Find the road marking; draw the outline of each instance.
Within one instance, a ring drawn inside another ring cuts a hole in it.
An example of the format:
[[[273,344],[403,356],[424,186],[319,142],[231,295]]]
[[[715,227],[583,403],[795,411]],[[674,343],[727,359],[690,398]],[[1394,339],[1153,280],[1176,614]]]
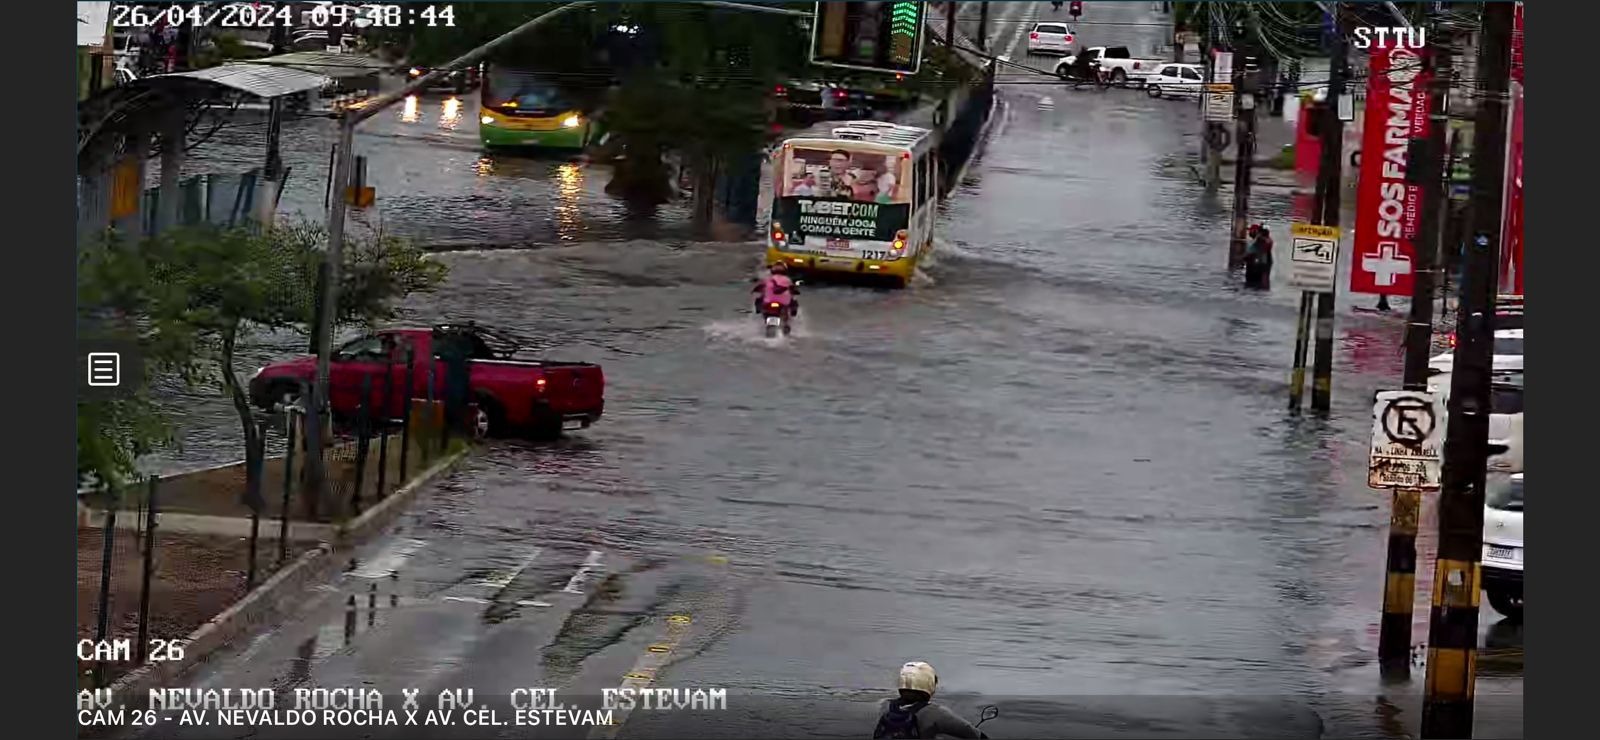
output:
[[[492,603],[490,600],[475,597],[453,596],[445,596],[443,600],[485,605]]]
[[[426,546],[426,542],[415,539],[402,539],[391,543],[384,548],[365,565],[350,574],[354,578],[372,579],[385,578],[398,571],[405,561]]]
[[[660,669],[664,668],[670,660],[672,654],[689,630],[692,620],[687,614],[675,614],[668,617],[664,626],[662,639],[649,645],[640,655],[633,667],[625,674],[619,688],[630,689],[642,688],[653,682]],[[615,737],[631,713],[633,707],[619,708],[613,711],[611,724],[595,727],[588,736],[592,740],[609,740]]]
[[[518,564],[508,571],[480,581],[474,585],[491,587],[497,590],[503,590],[518,577],[539,557],[543,548],[536,547],[531,550]]]
[[[536,600],[524,599],[515,602],[516,606],[531,607],[538,607],[542,608],[547,607],[552,607],[551,603]]]
[[[1036,3],[1009,3],[1011,7],[1015,9],[1016,13],[1008,13],[1007,19],[1012,21],[1008,39],[1003,46],[999,47],[1001,51],[1014,59],[1018,57],[1013,53],[1018,42],[1022,40],[1025,27],[1029,29],[1038,17],[1039,9]],[[1020,56],[1025,60],[1029,57],[1025,49]],[[1024,14],[1028,15],[1026,19],[1022,18]]]
[[[563,590],[564,593],[583,594],[583,587],[593,574],[604,571],[603,562],[603,552],[596,550],[591,550],[587,558],[570,580]]]

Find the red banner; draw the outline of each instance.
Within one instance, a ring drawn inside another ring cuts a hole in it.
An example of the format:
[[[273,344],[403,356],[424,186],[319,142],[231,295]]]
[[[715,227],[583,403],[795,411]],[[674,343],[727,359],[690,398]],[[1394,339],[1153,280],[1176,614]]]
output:
[[[1296,189],[1292,197],[1292,211],[1297,222],[1314,223],[1316,219],[1314,212],[1315,188],[1321,153],[1321,142],[1316,133],[1314,109],[1306,99],[1300,109],[1295,144]]]
[[[1502,254],[1500,273],[1500,292],[1520,295],[1524,293],[1523,278],[1524,274],[1523,249],[1524,230],[1523,209],[1523,129],[1524,107],[1523,89],[1524,71],[1524,3],[1519,2],[1515,5],[1513,30],[1511,39],[1510,134],[1508,138],[1505,191],[1505,209],[1503,213]]]
[[[1411,295],[1413,291],[1416,240],[1423,192],[1421,185],[1408,182],[1411,139],[1425,139],[1428,133],[1429,95],[1421,58],[1416,50],[1396,47],[1388,40],[1372,46],[1363,127],[1350,292],[1387,295]]]
[[[1503,229],[1501,244],[1500,292],[1521,295],[1523,290],[1523,126],[1524,114],[1523,85],[1514,81],[1511,85],[1511,122],[1507,158],[1505,192],[1505,206],[1502,219]]]

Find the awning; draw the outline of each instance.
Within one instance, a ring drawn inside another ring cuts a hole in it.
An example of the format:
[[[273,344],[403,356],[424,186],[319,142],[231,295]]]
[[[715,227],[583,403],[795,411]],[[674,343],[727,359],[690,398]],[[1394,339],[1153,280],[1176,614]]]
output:
[[[323,75],[331,78],[360,77],[383,71],[393,66],[366,56],[328,52],[302,51],[251,60],[246,64],[295,69]]]
[[[140,82],[157,83],[168,80],[186,79],[208,82],[264,98],[272,98],[322,88],[333,81],[329,76],[288,67],[279,67],[250,63],[231,63],[223,65],[197,70],[158,75],[146,78]]]

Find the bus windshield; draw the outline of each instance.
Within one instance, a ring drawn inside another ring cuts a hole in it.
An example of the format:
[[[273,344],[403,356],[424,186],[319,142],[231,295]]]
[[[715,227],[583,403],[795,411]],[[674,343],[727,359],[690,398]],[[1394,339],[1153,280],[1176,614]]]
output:
[[[575,109],[576,105],[555,86],[547,81],[542,81],[530,73],[507,69],[491,68],[482,87],[483,107],[502,112],[513,112],[538,116],[555,116]]]
[[[891,204],[909,204],[911,187],[907,173],[909,159],[901,155],[849,150],[845,148],[821,149],[790,147],[784,164],[781,195],[844,199],[860,202]]]

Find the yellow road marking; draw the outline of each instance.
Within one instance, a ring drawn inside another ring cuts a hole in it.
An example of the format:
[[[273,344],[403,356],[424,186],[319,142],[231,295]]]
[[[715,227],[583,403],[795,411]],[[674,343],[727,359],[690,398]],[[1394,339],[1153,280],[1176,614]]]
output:
[[[634,665],[624,676],[621,688],[636,687],[640,684],[652,683],[658,670],[666,665],[672,653],[685,635],[692,620],[688,615],[675,614],[668,617],[664,626],[662,640],[649,644],[639,656]],[[631,713],[631,709],[618,708],[611,712],[612,723],[593,728],[588,737],[592,740],[608,740],[614,738]]]

